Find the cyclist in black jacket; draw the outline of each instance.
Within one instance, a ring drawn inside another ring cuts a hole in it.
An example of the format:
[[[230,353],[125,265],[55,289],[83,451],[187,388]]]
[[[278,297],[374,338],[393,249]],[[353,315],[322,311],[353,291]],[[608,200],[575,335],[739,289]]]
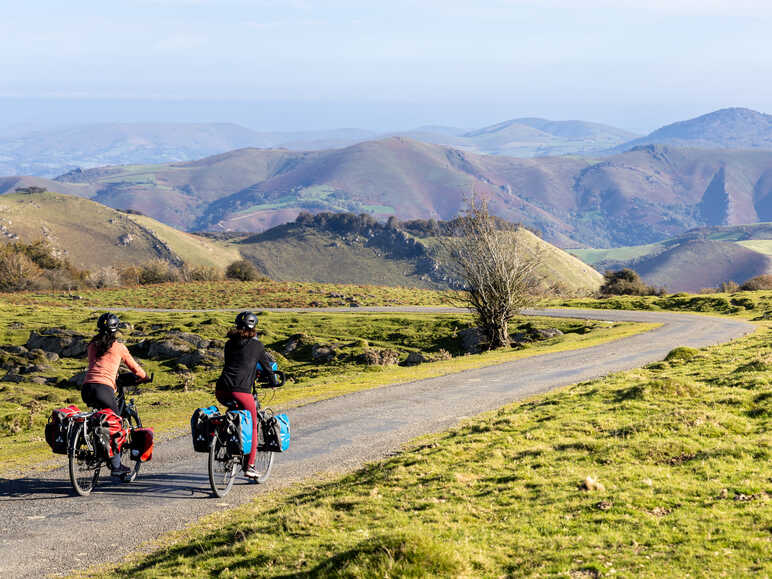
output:
[[[257,316],[248,310],[237,314],[234,327],[227,334],[228,339],[224,348],[224,366],[216,385],[215,395],[218,401],[225,405],[235,401],[240,409],[248,410],[252,416],[253,429],[252,436],[253,443],[245,472],[246,477],[257,478],[258,474],[254,469],[258,431],[258,423],[255,401],[252,394],[252,387],[258,371],[258,361],[266,373],[270,384],[275,387],[276,379],[272,371],[273,360],[268,356],[263,345],[256,337]]]

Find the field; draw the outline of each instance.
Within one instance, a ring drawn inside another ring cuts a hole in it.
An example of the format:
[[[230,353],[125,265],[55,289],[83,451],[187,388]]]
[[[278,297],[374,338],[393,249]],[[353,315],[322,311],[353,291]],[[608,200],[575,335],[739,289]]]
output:
[[[350,285],[290,282],[260,281],[256,282],[218,281],[211,282],[167,283],[125,288],[90,290],[80,290],[76,293],[64,292],[23,292],[8,294],[0,294],[0,300],[7,303],[66,307],[74,305],[108,309],[121,308],[226,309],[255,309],[273,307],[302,307],[349,306],[353,302],[362,306],[429,305],[452,305],[455,292],[444,292],[409,288],[363,285]]]
[[[762,321],[756,333],[730,344],[698,350],[678,347],[662,362],[539,396],[478,417],[448,432],[419,439],[398,455],[345,476],[268,494],[248,505],[211,516],[164,541],[154,553],[138,555],[109,573],[114,577],[243,576],[341,577],[468,576],[668,577],[769,576],[772,521],[769,427],[772,416],[772,325]]]
[[[647,325],[532,318],[515,320],[510,329],[515,332],[541,327],[559,328],[565,334],[552,339],[525,344],[508,350],[477,355],[463,355],[459,332],[473,323],[469,314],[391,314],[359,313],[352,307],[351,313],[265,312],[260,317],[261,338],[291,379],[277,394],[272,404],[285,407],[367,388],[451,373],[532,354],[590,345],[648,329]],[[36,464],[52,457],[41,435],[50,410],[69,403],[81,404],[78,386],[67,381],[85,368],[85,358],[62,356],[52,360],[36,349],[21,357],[17,348],[25,344],[33,331],[38,332],[46,328],[64,328],[90,338],[100,311],[82,307],[81,303],[123,303],[117,296],[112,300],[94,291],[90,301],[85,297],[74,307],[53,300],[48,306],[3,303],[0,318],[0,361],[8,374],[0,384],[0,463],[4,472]],[[136,354],[145,368],[157,375],[153,386],[144,386],[137,400],[144,421],[166,435],[184,431],[193,409],[212,402],[213,386],[221,367],[222,338],[232,324],[233,312],[128,312],[121,313],[121,319],[131,325],[122,334],[130,349],[165,342],[180,351],[173,354]],[[411,352],[423,354],[430,362],[416,366],[395,365],[404,361]],[[375,363],[366,359],[367,352],[392,358],[390,363]],[[211,341],[211,346],[190,346],[189,338]],[[333,352],[328,356],[315,356],[314,350],[327,347]],[[290,353],[287,345],[294,335],[297,347]],[[354,293],[358,289],[336,286],[336,290]],[[182,305],[183,297],[169,305]],[[129,295],[126,303],[134,303]]]

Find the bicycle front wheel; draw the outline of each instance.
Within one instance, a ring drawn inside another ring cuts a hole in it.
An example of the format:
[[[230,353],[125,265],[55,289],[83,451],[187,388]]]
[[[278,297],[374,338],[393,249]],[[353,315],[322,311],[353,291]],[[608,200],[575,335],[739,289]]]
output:
[[[122,458],[128,459],[134,462],[130,472],[122,477],[123,482],[133,482],[136,478],[140,470],[142,463],[140,460],[135,460],[131,453],[131,446],[128,440],[124,445],[121,451]],[[141,421],[135,410],[133,413],[129,414],[125,420],[127,420],[129,429],[138,428],[142,427]]]
[[[233,485],[239,465],[239,461],[230,454],[225,443],[221,442],[219,435],[215,434],[210,444],[208,466],[209,479],[211,488],[215,496],[220,497],[224,497],[231,489]]]
[[[254,468],[258,475],[257,477],[252,479],[257,483],[263,483],[267,481],[270,475],[274,459],[274,452],[270,451],[260,450],[260,448],[264,446],[264,429],[261,422],[258,429],[258,450],[256,451]]]
[[[86,440],[85,425],[80,425],[74,435],[68,452],[69,474],[71,483],[76,493],[81,496],[88,496],[97,483],[100,474],[101,462],[95,456],[93,452],[89,447]]]

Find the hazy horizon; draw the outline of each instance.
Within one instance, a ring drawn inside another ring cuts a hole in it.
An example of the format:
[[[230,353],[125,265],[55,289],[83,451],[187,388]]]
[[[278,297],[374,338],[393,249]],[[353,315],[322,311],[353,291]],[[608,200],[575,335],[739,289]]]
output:
[[[666,124],[734,105],[772,112],[772,41],[768,32],[772,23],[772,6],[748,0],[653,0],[644,4],[627,0],[490,0],[474,5],[456,0],[393,0],[388,3],[363,3],[350,0],[307,1],[303,0],[129,0],[118,4],[42,1],[7,5],[0,26],[0,66],[5,73],[0,86],[0,127],[20,123],[144,122],[233,122],[264,131],[314,130],[353,127],[378,131],[404,130],[429,123],[474,128],[513,118],[534,116],[558,120],[588,120],[644,134]]]

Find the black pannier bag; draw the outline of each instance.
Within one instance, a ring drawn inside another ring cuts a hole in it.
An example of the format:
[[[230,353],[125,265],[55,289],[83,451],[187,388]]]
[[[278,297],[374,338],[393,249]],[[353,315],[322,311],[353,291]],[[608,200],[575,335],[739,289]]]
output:
[[[212,438],[213,430],[210,420],[213,416],[220,415],[217,406],[213,405],[209,407],[196,409],[191,418],[191,430],[194,452],[208,452]]]
[[[68,433],[72,416],[81,412],[76,405],[71,405],[67,407],[54,410],[50,416],[44,432],[46,440],[54,453],[59,454],[67,454],[68,450]]]

